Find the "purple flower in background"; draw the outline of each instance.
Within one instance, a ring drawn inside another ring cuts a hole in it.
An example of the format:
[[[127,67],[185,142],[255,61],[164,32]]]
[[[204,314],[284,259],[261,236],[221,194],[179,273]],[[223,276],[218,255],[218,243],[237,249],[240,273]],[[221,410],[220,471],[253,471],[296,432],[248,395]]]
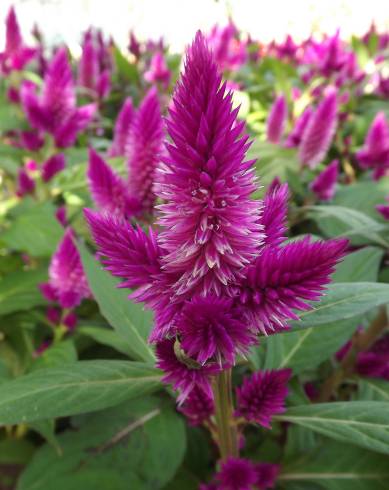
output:
[[[79,253],[74,242],[75,237],[71,228],[67,229],[52,258],[49,268],[49,281],[40,285],[41,292],[47,300],[51,301],[58,302],[62,308],[72,308],[79,305],[82,299],[91,297],[91,294],[86,277],[84,273]]]
[[[222,27],[215,25],[207,37],[208,44],[213,53],[215,61],[221,71],[228,70],[234,71],[240,68],[247,60],[247,55],[246,44],[240,41],[238,37],[238,30],[232,21],[230,20],[226,26]]]
[[[33,128],[52,134],[57,147],[67,147],[73,145],[78,133],[85,129],[91,121],[96,111],[96,106],[92,104],[77,108],[72,73],[65,48],[61,48],[56,53],[49,65],[44,78],[44,84],[41,97],[37,96],[35,87],[29,83],[22,85],[21,95],[22,105],[29,121]]]
[[[19,197],[25,196],[24,195],[33,193],[35,189],[35,182],[29,175],[26,170],[26,169],[23,168],[19,170],[17,178],[17,184],[16,195]]]
[[[58,207],[55,213],[55,216],[58,222],[65,228],[67,225],[67,217],[66,208],[65,206],[62,206]]]
[[[34,130],[32,131],[21,131],[20,136],[20,142],[23,148],[27,149],[27,150],[35,152],[42,148],[44,144],[44,139],[42,135],[38,132]]]
[[[382,216],[385,220],[389,220],[389,204],[378,204],[380,205],[376,205],[376,209]],[[386,196],[385,200],[388,202],[389,202],[389,196]]]
[[[126,181],[115,172],[95,150],[90,149],[89,154],[89,163],[87,173],[88,182],[92,197],[97,207],[103,211],[116,214],[123,217],[131,217],[139,213],[141,209],[141,205],[137,198],[130,194]]]
[[[95,45],[92,35],[87,36],[83,44],[81,57],[78,70],[79,76],[79,85],[87,89],[92,97],[96,97],[100,99],[107,97],[110,91],[111,81],[111,75],[109,69],[102,69],[101,65],[105,62],[99,59],[99,47]],[[105,50],[104,42],[102,39],[102,49]]]
[[[364,147],[355,154],[361,169],[373,169],[373,178],[377,180],[385,175],[389,169],[389,127],[384,112],[379,112],[375,117],[368,131],[365,141]]]
[[[290,369],[281,369],[283,370],[259,371],[244,379],[241,387],[237,388],[237,403],[236,416],[244,417],[247,421],[257,423],[263,427],[270,428],[271,418],[275,415],[285,411],[285,400],[288,393],[287,384],[292,374]]]
[[[155,88],[151,88],[144,98],[133,120],[126,148],[126,152],[128,156],[128,187],[130,194],[140,202],[143,215],[146,216],[152,214],[156,198],[153,188],[156,169],[162,149],[163,131],[161,112],[160,105],[157,92]]]
[[[154,83],[161,83],[166,90],[169,85],[171,74],[169,69],[167,66],[166,61],[164,55],[160,52],[156,52],[152,57],[150,63],[149,69],[145,72],[144,76],[147,81]]]
[[[254,340],[252,332],[267,334],[287,328],[287,320],[298,318],[295,310],[303,311],[313,307],[308,301],[316,301],[321,297],[334,267],[344,254],[347,240],[334,240],[313,243],[306,239],[284,245],[288,191],[286,185],[274,186],[267,194],[264,201],[253,201],[250,196],[257,189],[252,161],[245,161],[245,153],[249,147],[247,135],[242,135],[244,124],[236,121],[238,109],[232,109],[232,93],[226,93],[214,61],[202,35],[198,33],[188,52],[184,73],[176,88],[167,126],[171,139],[156,175],[155,192],[165,203],[160,206],[160,233],[146,232],[118,218],[85,210],[85,214],[104,265],[113,275],[123,278],[122,287],[135,288],[130,296],[155,312],[155,324],[149,340],[157,343],[161,368],[167,371],[167,377],[181,392],[181,401],[199,382],[202,389],[210,383],[211,369],[225,367]]]
[[[196,386],[191,392],[182,405],[179,407],[179,411],[185,415],[191,425],[196,426],[200,425],[207,421],[214,413],[214,403],[212,397],[201,389]]]
[[[21,35],[19,25],[13,5],[9,10],[6,19],[6,39],[5,50],[0,53],[0,63],[1,71],[6,74],[13,70],[22,70],[27,63],[36,55],[36,49],[25,46]]]
[[[134,32],[130,30],[129,38],[129,42],[128,49],[131,54],[133,54],[137,61],[140,57],[141,53],[141,47],[139,42],[136,37]]]
[[[328,89],[326,94],[314,113],[310,118],[304,131],[299,149],[299,157],[302,164],[312,168],[316,167],[322,160],[325,156],[330,146],[336,129],[337,121],[337,94],[335,89],[331,87]]]
[[[132,101],[132,100],[129,96],[123,104],[119,113],[116,120],[114,129],[113,140],[109,153],[109,157],[124,156],[125,154],[127,141],[129,137],[130,128],[134,118],[135,112]]]
[[[300,145],[304,132],[311,117],[313,113],[312,107],[307,107],[297,120],[294,127],[288,136],[285,143],[285,147],[297,147]]]
[[[219,488],[223,490],[252,490],[257,481],[257,476],[254,465],[248,460],[241,458],[236,458],[230,457],[223,462],[222,462],[220,471],[217,473],[216,478],[220,483]]]
[[[279,474],[280,470],[280,466],[276,464],[266,463],[259,463],[255,465],[255,470],[257,475],[257,479],[256,484],[259,490],[266,490],[275,487],[276,480]]]
[[[338,160],[334,160],[320,173],[316,177],[310,185],[310,189],[314,192],[319,199],[325,201],[330,200],[334,197],[336,189],[336,185],[338,177]]]
[[[272,106],[267,120],[267,138],[269,142],[275,143],[279,143],[281,139],[283,134],[288,113],[287,102],[285,96],[282,94],[277,97]]]
[[[66,165],[65,156],[62,154],[57,154],[52,156],[43,163],[42,170],[42,181],[46,182],[50,181],[56,174],[60,172],[64,169]]]

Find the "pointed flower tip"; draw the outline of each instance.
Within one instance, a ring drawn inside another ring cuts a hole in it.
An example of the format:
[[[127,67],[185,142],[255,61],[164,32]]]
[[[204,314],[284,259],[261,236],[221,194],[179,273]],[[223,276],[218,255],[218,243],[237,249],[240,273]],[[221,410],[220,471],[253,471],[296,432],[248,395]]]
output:
[[[334,197],[335,193],[339,170],[338,169],[339,164],[338,160],[334,160],[320,173],[316,177],[310,185],[310,189],[314,192],[319,199],[325,201],[330,200]]]
[[[287,117],[287,102],[285,96],[282,94],[277,97],[272,106],[268,117],[267,124],[267,138],[270,142],[275,143],[279,143],[282,137]]]

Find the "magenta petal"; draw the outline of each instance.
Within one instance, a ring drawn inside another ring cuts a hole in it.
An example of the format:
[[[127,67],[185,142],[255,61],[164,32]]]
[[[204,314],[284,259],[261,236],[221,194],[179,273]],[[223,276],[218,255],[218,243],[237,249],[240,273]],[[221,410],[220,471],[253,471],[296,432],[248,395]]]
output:
[[[267,120],[267,138],[269,142],[275,143],[279,143],[281,139],[283,134],[288,113],[287,102],[285,96],[282,94],[277,97],[272,106]]]

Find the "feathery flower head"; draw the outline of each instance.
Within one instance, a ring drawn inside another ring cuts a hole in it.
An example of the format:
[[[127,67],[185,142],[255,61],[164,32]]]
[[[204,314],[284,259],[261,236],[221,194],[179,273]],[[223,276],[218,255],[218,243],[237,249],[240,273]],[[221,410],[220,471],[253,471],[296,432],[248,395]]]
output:
[[[309,237],[289,243],[281,247],[267,246],[253,264],[248,267],[239,294],[236,299],[241,305],[249,325],[256,328],[265,335],[289,328],[288,321],[299,319],[296,311],[305,311],[312,309],[312,305],[306,301],[318,301],[322,295],[326,284],[330,283],[330,276],[334,271],[335,266],[344,256],[348,241],[344,239],[311,242]]]
[[[22,106],[32,127],[39,130],[47,132],[53,135],[57,147],[67,147],[73,144],[79,132],[85,129],[92,119],[96,110],[96,106],[92,104],[77,108],[73,79],[71,69],[65,48],[60,48],[56,53],[50,63],[45,74],[41,98],[36,95],[36,87],[26,83],[22,84],[21,93]]]
[[[141,53],[141,46],[133,31],[131,29],[129,36],[129,42],[128,49],[131,54],[133,54],[137,61],[140,57]]]
[[[180,275],[174,287],[177,295],[197,291],[204,295],[211,293],[220,295],[221,291],[241,276],[242,270],[256,255],[264,237],[259,222],[260,204],[249,197],[256,188],[253,161],[244,161],[245,153],[249,147],[248,136],[242,134],[245,124],[237,121],[238,108],[232,109],[232,93],[226,93],[211,53],[207,48],[204,37],[199,32],[188,52],[183,75],[177,85],[173,98],[173,108],[167,121],[167,128],[173,143],[167,145],[168,156],[162,159],[163,163],[156,175],[156,194],[168,203],[158,206],[162,214],[158,223],[165,229],[159,236],[159,244],[168,253],[162,258],[166,272]]]
[[[153,188],[156,170],[162,148],[163,134],[163,129],[160,105],[157,91],[154,86],[148,92],[142,102],[133,120],[126,150],[128,154],[128,187],[130,194],[140,202],[143,215],[151,215],[152,213],[156,198]]]
[[[234,308],[232,299],[226,298],[211,297],[196,297],[185,303],[180,318],[177,323],[177,330],[180,334],[181,344],[187,355],[203,364],[212,359],[222,365],[224,361],[230,365],[234,363],[236,354],[247,354],[249,346],[255,343],[256,338],[242,318],[241,310]]]
[[[42,181],[46,182],[50,181],[56,174],[60,172],[65,168],[66,164],[65,156],[62,154],[56,154],[47,159],[44,163],[42,167]]]
[[[292,374],[290,369],[281,369],[283,370],[259,371],[245,378],[241,386],[237,388],[237,407],[235,415],[243,417],[250,422],[255,422],[266,428],[270,428],[271,418],[275,415],[285,411],[285,400],[288,393],[287,384]]]
[[[161,83],[165,89],[169,86],[171,75],[169,68],[167,66],[166,61],[164,55],[160,52],[156,52],[152,57],[150,63],[149,69],[145,72],[144,76],[147,81],[154,83]]]
[[[225,490],[252,490],[257,480],[257,476],[254,465],[247,459],[230,457],[223,462],[222,462],[220,471],[217,473],[216,478],[220,483],[220,489]]]
[[[181,349],[178,342],[173,339],[166,339],[156,344],[157,367],[164,371],[165,375],[162,379],[164,382],[172,384],[173,388],[180,391],[178,398],[179,402],[183,403],[192,391],[196,387],[204,391],[207,396],[213,399],[213,396],[210,381],[210,376],[216,374],[220,371],[220,367],[216,364],[200,365],[188,357]]]
[[[284,131],[285,125],[287,119],[288,111],[287,102],[285,97],[282,93],[275,100],[270,110],[267,121],[267,138],[269,142],[275,143],[279,143],[282,137]]]
[[[379,112],[375,117],[368,131],[363,148],[357,152],[356,157],[361,168],[366,169],[370,168],[373,169],[373,178],[377,180],[386,174],[389,169],[389,126],[384,112]]]
[[[53,256],[49,268],[49,282],[40,285],[41,292],[47,300],[58,302],[62,308],[72,308],[79,305],[82,299],[91,297],[91,294],[78,251],[74,243],[74,233],[69,227],[66,231]]]
[[[99,74],[99,68],[97,52],[92,39],[88,38],[84,42],[82,48],[82,52],[78,68],[78,81],[80,86],[90,90],[91,91],[95,91],[96,86],[96,82]]]
[[[255,465],[255,469],[257,474],[257,479],[256,484],[259,490],[266,490],[270,488],[275,488],[275,483],[280,471],[280,466],[276,464],[266,463],[259,463]]]
[[[389,220],[389,204],[380,204],[375,206],[376,210],[380,213],[385,220]],[[389,202],[389,196],[386,196],[385,200],[388,202]]]
[[[290,148],[293,147],[297,147],[300,145],[304,132],[311,117],[313,113],[312,107],[307,107],[301,115],[297,119],[294,127],[286,139],[285,146]]]
[[[212,398],[205,392],[201,388],[195,387],[191,392],[184,402],[179,408],[179,411],[185,415],[191,425],[196,426],[200,425],[209,419],[214,413],[214,403]]]
[[[287,220],[288,200],[289,193],[288,184],[275,183],[273,180],[273,185],[269,186],[264,199],[263,212],[261,222],[264,228],[265,236],[265,245],[275,246],[279,245],[285,241],[286,237],[287,228],[286,224]]]
[[[14,7],[11,5],[6,18],[6,39],[5,50],[0,53],[0,63],[1,71],[5,74],[7,74],[13,70],[22,70],[27,63],[36,55],[36,49],[25,46],[21,34],[19,25]]]
[[[56,211],[55,214],[55,216],[58,222],[65,228],[67,225],[67,218],[66,207],[64,206],[59,206]]]
[[[37,151],[43,147],[44,143],[44,139],[40,133],[34,130],[32,131],[21,131],[20,134],[20,143],[22,147],[28,150],[33,152]]]
[[[334,160],[320,173],[316,177],[310,185],[310,189],[314,192],[319,199],[325,201],[330,200],[334,197],[336,189],[336,185],[338,177],[338,160]]]
[[[126,183],[105,161],[92,147],[89,151],[89,163],[87,172],[88,184],[94,201],[98,208],[107,213],[113,213],[123,217],[130,217],[139,213],[141,208],[138,200],[130,194]]]
[[[31,178],[26,170],[27,169],[21,168],[18,173],[17,180],[17,187],[16,194],[18,197],[22,197],[26,194],[33,193],[35,189],[35,181]]]
[[[323,99],[318,106],[314,114],[310,117],[302,137],[302,140],[299,149],[299,157],[302,164],[312,168],[316,167],[322,160],[326,154],[330,146],[336,129],[337,121],[337,92],[333,87],[329,87]]]
[[[116,120],[114,128],[113,141],[109,153],[109,157],[124,156],[126,149],[126,144],[128,139],[131,126],[135,113],[131,97],[128,97],[123,104],[119,113]]]
[[[238,31],[231,19],[226,26],[222,27],[215,25],[206,39],[208,44],[214,55],[214,59],[218,67],[221,71],[228,70],[235,71],[246,62],[247,57],[246,44],[239,40],[238,35]]]

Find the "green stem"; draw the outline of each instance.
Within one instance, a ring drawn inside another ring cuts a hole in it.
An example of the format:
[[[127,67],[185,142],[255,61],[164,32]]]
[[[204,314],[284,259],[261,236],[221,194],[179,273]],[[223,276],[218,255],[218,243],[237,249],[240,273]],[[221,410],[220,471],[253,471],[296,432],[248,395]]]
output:
[[[231,382],[231,369],[228,369],[221,372],[214,380],[213,389],[215,401],[215,410],[217,433],[218,442],[221,458],[223,460],[230,456],[238,457],[239,453],[237,427],[233,419],[232,383]]]

